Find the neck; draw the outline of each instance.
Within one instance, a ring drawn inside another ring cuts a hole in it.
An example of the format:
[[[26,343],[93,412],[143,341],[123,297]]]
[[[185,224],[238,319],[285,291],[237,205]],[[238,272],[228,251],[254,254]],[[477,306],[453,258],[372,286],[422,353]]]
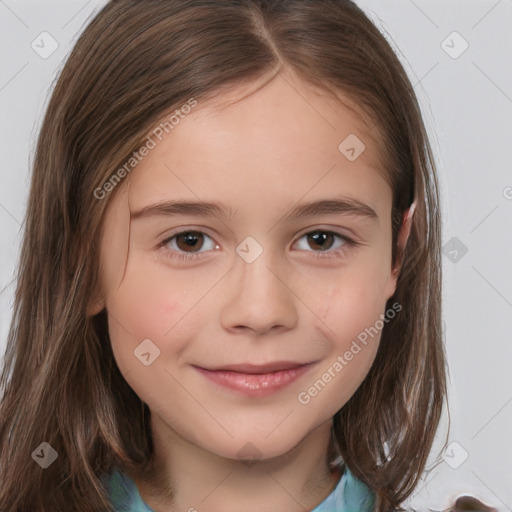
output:
[[[210,452],[187,440],[166,425],[160,417],[152,415],[152,426],[154,455],[152,476],[142,475],[133,477],[142,498],[156,512],[195,511],[208,512],[238,512],[242,510],[264,512],[294,512],[299,509],[312,510],[317,506],[333,491],[341,475],[339,471],[331,472],[328,465],[328,458],[331,439],[331,421],[324,423],[311,432],[293,449],[277,457],[252,461],[243,461],[225,458]]]

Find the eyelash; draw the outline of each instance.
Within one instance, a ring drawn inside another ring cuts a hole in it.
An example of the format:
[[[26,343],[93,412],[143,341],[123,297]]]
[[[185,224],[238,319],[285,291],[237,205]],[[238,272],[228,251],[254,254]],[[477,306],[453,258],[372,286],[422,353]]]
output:
[[[344,243],[342,247],[336,250],[318,251],[305,251],[313,253],[315,259],[328,259],[342,256],[342,254],[350,248],[356,247],[360,245],[360,243],[341,234],[336,232],[320,229],[316,229],[303,234],[298,240],[308,235],[315,233],[319,233],[332,235],[342,240]],[[174,260],[187,261],[196,260],[202,257],[203,253],[180,253],[167,247],[171,240],[185,234],[190,233],[205,235],[210,238],[212,238],[208,234],[198,230],[190,229],[173,234],[167,237],[159,243],[159,247],[166,253],[166,257],[170,258]],[[174,254],[169,254],[170,252]]]

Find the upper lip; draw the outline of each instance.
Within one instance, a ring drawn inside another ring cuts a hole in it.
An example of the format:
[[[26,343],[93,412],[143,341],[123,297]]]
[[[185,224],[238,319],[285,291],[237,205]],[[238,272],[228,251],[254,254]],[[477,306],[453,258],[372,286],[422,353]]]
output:
[[[311,363],[306,363],[287,361],[278,361],[260,365],[256,365],[248,363],[239,364],[223,365],[222,367],[214,368],[202,368],[211,371],[231,371],[249,374],[263,374],[287,370],[304,366]]]

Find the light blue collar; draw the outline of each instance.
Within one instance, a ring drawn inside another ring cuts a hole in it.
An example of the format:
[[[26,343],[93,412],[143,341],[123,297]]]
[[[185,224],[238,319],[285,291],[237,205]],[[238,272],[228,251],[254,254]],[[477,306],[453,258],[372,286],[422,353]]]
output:
[[[374,494],[365,484],[360,481],[346,468],[340,480],[334,490],[326,499],[310,512],[372,512],[374,501]]]
[[[374,499],[374,494],[366,485],[354,477],[350,471],[346,468],[336,487],[328,497],[310,512],[371,512],[373,507]],[[106,487],[114,512],[155,512],[142,499],[139,493],[135,482],[115,468],[106,482]]]

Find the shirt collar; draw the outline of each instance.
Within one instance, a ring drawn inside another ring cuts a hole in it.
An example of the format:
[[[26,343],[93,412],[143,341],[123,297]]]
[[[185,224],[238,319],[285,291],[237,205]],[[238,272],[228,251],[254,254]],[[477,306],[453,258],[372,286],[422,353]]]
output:
[[[354,475],[346,468],[333,491],[315,508],[310,512],[371,512],[373,507],[374,499],[374,494],[366,485],[354,477]],[[118,470],[114,469],[107,481],[107,491],[115,512],[127,511],[132,512],[156,512],[143,501],[133,480]]]

